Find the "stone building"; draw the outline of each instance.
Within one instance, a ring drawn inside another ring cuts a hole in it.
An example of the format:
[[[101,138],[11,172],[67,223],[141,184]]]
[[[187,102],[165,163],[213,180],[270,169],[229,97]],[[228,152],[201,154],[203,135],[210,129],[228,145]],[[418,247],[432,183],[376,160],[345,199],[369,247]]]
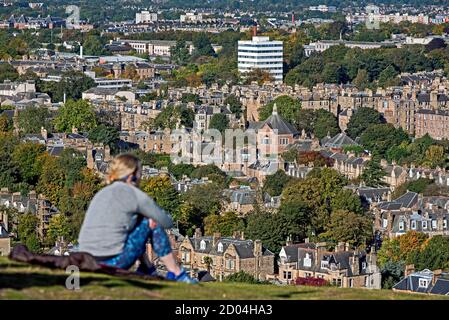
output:
[[[185,237],[179,248],[178,256],[185,269],[192,272],[196,272],[209,269],[209,273],[216,279],[222,281],[225,277],[238,272],[243,271],[254,276],[256,279],[265,280],[274,274],[274,254],[263,246],[261,240],[245,240],[243,233],[234,233],[234,237],[222,237],[218,232],[211,236],[202,236],[198,229],[193,237]],[[210,257],[213,260],[208,265],[206,257]]]
[[[1,221],[0,222],[0,256],[8,256],[10,252],[11,248],[11,241],[10,236],[7,229],[6,228],[5,224]]]
[[[448,223],[449,217],[449,197],[424,197],[420,198],[418,194],[413,192],[408,192],[396,200],[383,202],[374,205],[372,211],[375,217],[374,224],[375,231],[380,231],[383,235],[390,238],[402,235],[409,231],[415,231],[425,233],[431,237],[435,235],[449,235]]]
[[[296,244],[287,243],[287,245],[283,246],[279,254],[279,280],[284,283],[292,283],[299,278],[321,278],[333,285],[345,288],[358,288],[381,289],[381,273],[377,266],[376,255],[373,253],[367,253],[356,250],[349,249],[349,245],[344,243],[340,243],[336,246],[334,251],[327,250],[327,243],[306,243]]]

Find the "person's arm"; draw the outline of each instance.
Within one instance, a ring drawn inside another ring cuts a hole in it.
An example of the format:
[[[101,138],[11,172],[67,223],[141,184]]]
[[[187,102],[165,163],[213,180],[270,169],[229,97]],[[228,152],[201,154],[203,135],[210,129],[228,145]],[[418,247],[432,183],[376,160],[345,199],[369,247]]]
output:
[[[145,217],[150,218],[154,220],[161,225],[165,229],[173,227],[173,221],[171,217],[165,210],[158,206],[156,202],[150,197],[145,193],[137,188],[135,188],[135,193],[137,200],[137,211]]]

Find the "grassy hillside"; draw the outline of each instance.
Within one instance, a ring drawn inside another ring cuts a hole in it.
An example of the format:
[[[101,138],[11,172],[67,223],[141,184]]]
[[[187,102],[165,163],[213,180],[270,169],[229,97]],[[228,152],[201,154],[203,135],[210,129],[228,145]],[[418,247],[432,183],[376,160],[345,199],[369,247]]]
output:
[[[65,289],[66,274],[62,271],[30,266],[10,261],[5,258],[0,258],[0,299],[192,299],[196,300],[205,299],[263,299],[267,300],[276,299],[437,299],[441,297],[411,294],[404,294],[383,290],[345,289],[331,287],[321,288],[298,286],[255,285],[231,283],[205,283],[195,286],[164,281],[150,281],[137,278],[122,278],[90,273],[81,273],[81,288],[78,292]]]

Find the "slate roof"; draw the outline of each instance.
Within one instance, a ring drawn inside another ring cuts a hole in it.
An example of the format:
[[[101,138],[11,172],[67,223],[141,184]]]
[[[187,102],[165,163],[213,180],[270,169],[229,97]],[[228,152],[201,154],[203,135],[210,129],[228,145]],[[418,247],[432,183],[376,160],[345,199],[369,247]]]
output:
[[[435,284],[432,284],[434,273],[426,268],[425,270],[418,272],[413,273],[403,279],[395,285],[394,284],[393,289],[404,291],[409,291],[423,293],[428,293],[442,295],[449,295],[449,281],[448,274],[444,273],[436,278]],[[427,286],[419,286],[419,279],[423,279],[427,281]]]
[[[264,121],[250,123],[249,129],[254,129],[258,130],[265,126],[265,125],[269,126],[273,130],[277,130],[277,134],[285,134],[298,135],[299,133],[295,127],[278,114],[276,105],[275,107],[274,105],[272,115]]]
[[[241,259],[254,258],[254,240],[242,240],[229,237],[223,237],[218,239],[218,240],[213,247],[213,237],[209,236],[204,237],[197,238],[193,237],[189,238],[190,242],[191,242],[193,247],[196,252],[201,252],[213,255],[220,255],[223,253],[218,251],[218,244],[222,243],[223,247],[223,252],[225,252],[230,245],[233,244],[238,254]],[[262,246],[262,254],[265,256],[274,256],[274,253],[267,249]],[[200,247],[202,241],[204,241],[206,245],[204,250],[201,250],[201,245]]]
[[[330,148],[340,148],[344,146],[348,146],[353,145],[355,146],[360,145],[352,139],[343,132],[342,132],[329,139],[328,137],[323,138],[321,142],[325,147]]]
[[[418,193],[412,192],[409,191],[400,197],[395,200],[387,202],[384,202],[380,203],[378,207],[383,210],[398,210],[402,208],[411,208],[418,203]]]

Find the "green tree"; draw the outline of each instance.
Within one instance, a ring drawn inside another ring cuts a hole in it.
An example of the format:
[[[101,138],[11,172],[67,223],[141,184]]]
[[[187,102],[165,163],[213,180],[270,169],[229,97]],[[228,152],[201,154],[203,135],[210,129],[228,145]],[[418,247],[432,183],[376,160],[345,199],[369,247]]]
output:
[[[193,45],[195,48],[194,55],[199,56],[215,56],[215,52],[212,46],[209,38],[207,34],[203,32],[199,32],[194,34],[192,39]]]
[[[70,228],[69,221],[65,215],[61,214],[55,214],[50,218],[48,228],[47,235],[47,239],[44,241],[49,245],[53,245],[60,237],[68,241],[70,233]]]
[[[1,63],[0,66],[0,82],[2,82],[5,80],[16,81],[19,77],[19,75],[15,68],[10,64],[8,63]]]
[[[157,177],[151,177],[141,182],[141,186],[142,190],[150,195],[156,202],[160,207],[166,210],[170,213],[177,211],[180,204],[178,194],[174,187],[172,185],[169,176],[159,176]]]
[[[212,235],[218,231],[222,236],[228,237],[232,236],[234,231],[243,231],[245,226],[243,220],[239,217],[238,217],[236,213],[228,211],[221,215],[217,214],[212,214],[207,216],[204,220],[204,227],[205,235]]]
[[[176,46],[171,48],[170,51],[171,55],[170,55],[173,62],[180,65],[185,65],[189,62],[190,56],[189,50],[187,48],[185,41],[181,40],[176,42]]]
[[[114,127],[103,125],[105,124],[101,124],[89,130],[88,136],[89,140],[93,142],[94,143],[101,143],[105,145],[107,145],[111,147],[114,147],[119,138],[119,134],[118,130]]]
[[[228,105],[230,110],[233,114],[235,114],[237,119],[239,119],[243,111],[242,108],[242,104],[239,99],[234,94],[230,94],[225,100],[224,103],[227,107]]]
[[[33,252],[39,252],[41,248],[40,249],[40,244],[37,235],[37,230],[39,221],[37,217],[33,214],[29,213],[21,214],[19,218],[18,229],[18,237],[21,242],[28,247],[29,250]]]
[[[313,132],[316,137],[320,139],[325,138],[328,134],[332,137],[339,133],[340,129],[338,123],[338,119],[330,112],[322,109],[316,110],[316,120],[314,126]]]
[[[357,73],[357,76],[354,78],[353,83],[359,90],[365,90],[369,84],[370,82],[369,78],[368,73],[365,69],[359,69]]]
[[[384,88],[391,86],[399,85],[400,83],[399,77],[398,79],[397,77],[398,73],[393,66],[390,65],[381,72],[378,79],[378,85]]]
[[[366,130],[372,125],[379,124],[384,122],[382,115],[374,109],[365,107],[361,107],[352,115],[348,123],[347,129],[346,131],[349,136],[354,139],[360,136]]]
[[[15,165],[19,171],[21,181],[34,186],[37,184],[38,179],[41,174],[41,167],[38,159],[46,150],[45,146],[39,144],[31,143],[20,143],[15,149],[12,155],[12,159]]]
[[[360,197],[355,194],[350,190],[346,189],[341,189],[331,200],[331,206],[332,210],[346,210],[355,213],[359,214],[363,213],[363,209]]]
[[[282,234],[285,239],[289,237],[296,242],[300,242],[304,240],[308,234],[309,228],[311,224],[313,212],[302,200],[298,199],[293,199],[281,202],[277,216],[275,220],[277,225],[277,228],[280,232],[282,229]]]
[[[419,270],[428,269],[430,270],[445,269],[449,267],[449,237],[440,235],[437,235],[428,240],[420,250],[416,250],[413,254],[412,260],[415,266]]]
[[[298,121],[298,117],[301,107],[301,103],[300,101],[289,96],[279,96],[268,104],[259,109],[259,117],[261,121],[267,119],[272,113],[274,104],[276,104],[278,113],[286,120],[291,123],[295,125]]]
[[[373,155],[384,157],[386,156],[388,150],[393,147],[399,145],[403,142],[408,142],[408,135],[404,132],[402,128],[397,129],[391,124],[375,124],[370,126],[361,134],[360,139],[361,144],[367,149],[370,150]]]
[[[239,272],[231,274],[232,275],[227,276],[222,280],[225,282],[234,282],[243,283],[254,284],[258,284],[261,282],[255,278],[250,274],[247,273],[243,271],[239,271]]]
[[[221,113],[217,113],[212,116],[209,125],[209,129],[215,129],[219,131],[223,134],[228,127],[229,129],[229,120],[226,115]]]
[[[362,214],[359,214],[345,210],[336,210],[331,213],[330,222],[326,228],[326,232],[321,235],[321,237],[331,239],[336,242],[346,242],[356,247],[365,245],[367,241],[372,239],[372,219],[366,215]]]
[[[96,119],[94,110],[90,103],[86,101],[82,100],[76,101],[70,100],[62,106],[58,112],[58,116],[54,120],[55,129],[61,132],[71,132],[72,128],[76,128],[81,131],[88,131],[92,129],[96,126]]]
[[[263,191],[268,193],[271,196],[279,196],[290,181],[294,180],[283,171],[279,169],[276,173],[267,176],[265,182],[264,181]]]
[[[367,162],[367,163],[360,178],[363,182],[364,181],[367,186],[374,187],[378,187],[385,186],[385,181],[384,183],[383,179],[386,174],[386,173],[378,161],[374,160],[371,160]]]
[[[20,111],[18,115],[18,125],[22,132],[26,134],[38,134],[41,132],[41,128],[45,128],[47,131],[51,131],[50,111],[45,107],[29,107],[24,110]]]

